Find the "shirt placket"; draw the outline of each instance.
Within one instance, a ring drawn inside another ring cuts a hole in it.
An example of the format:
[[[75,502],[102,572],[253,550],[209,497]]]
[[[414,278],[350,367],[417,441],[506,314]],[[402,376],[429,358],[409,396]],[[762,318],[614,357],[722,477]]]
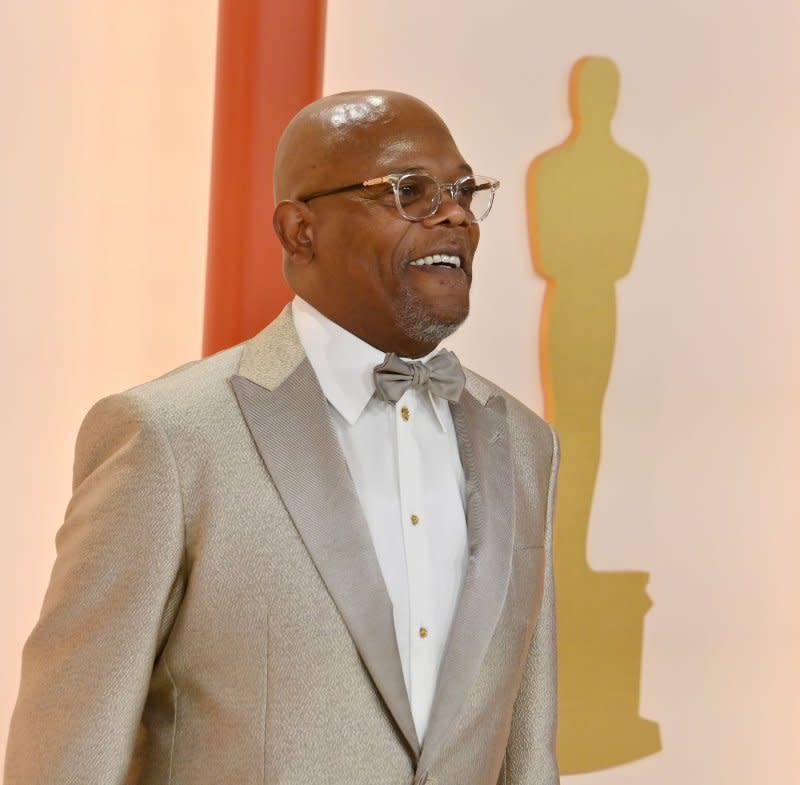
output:
[[[423,403],[421,393],[410,390],[396,403],[396,418],[400,500],[408,583],[409,617],[408,643],[409,659],[409,696],[418,734],[423,735],[435,685],[437,639],[441,632],[433,615],[435,605],[432,594],[430,541],[428,535],[429,527],[435,523],[429,520],[424,505],[424,495],[426,474],[425,467],[426,458],[418,437],[423,418],[420,408]]]

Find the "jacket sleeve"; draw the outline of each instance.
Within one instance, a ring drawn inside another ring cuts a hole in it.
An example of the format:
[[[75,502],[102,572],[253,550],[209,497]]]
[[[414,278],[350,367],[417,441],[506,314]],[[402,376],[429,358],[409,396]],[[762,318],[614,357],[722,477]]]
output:
[[[181,493],[172,450],[164,432],[143,402],[130,393],[102,400],[88,414],[78,435],[72,498],[56,541],[57,556],[39,620],[23,650],[20,691],[11,724],[5,766],[5,785],[123,785],[128,772],[155,659],[163,643],[182,594],[185,546]]]
[[[539,617],[532,637],[521,685],[515,704],[504,769],[505,779],[501,776],[500,782],[506,785],[558,785],[559,777],[556,755],[557,699],[557,667],[554,580],[553,573],[553,517],[559,457],[559,443],[555,432],[551,427],[552,445],[552,458],[548,484],[545,539],[545,561],[543,595]]]

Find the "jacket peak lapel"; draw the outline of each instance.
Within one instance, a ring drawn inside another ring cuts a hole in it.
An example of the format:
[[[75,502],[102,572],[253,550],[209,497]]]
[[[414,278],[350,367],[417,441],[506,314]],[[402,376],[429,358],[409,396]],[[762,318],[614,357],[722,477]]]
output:
[[[392,607],[352,479],[329,417],[328,406],[312,368],[300,346],[288,311],[252,341],[258,344],[245,349],[239,373],[231,381],[246,422],[267,469],[378,690],[415,756],[420,752],[397,646]],[[279,342],[278,352],[270,351],[272,341]],[[262,385],[269,381],[272,390]]]
[[[488,397],[483,404],[466,389],[459,403],[451,406],[467,483],[467,511],[469,559],[463,587],[456,611],[436,690],[436,695],[421,754],[419,770],[428,770],[435,761],[449,732],[454,728],[458,715],[477,677],[506,599],[510,575],[515,519],[514,493],[505,399],[501,396]]]

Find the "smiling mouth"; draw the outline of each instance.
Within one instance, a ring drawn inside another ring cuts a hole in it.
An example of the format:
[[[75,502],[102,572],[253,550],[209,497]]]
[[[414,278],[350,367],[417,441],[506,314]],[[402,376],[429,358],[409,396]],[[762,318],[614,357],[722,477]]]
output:
[[[408,262],[409,266],[422,267],[445,267],[453,269],[460,269],[462,266],[462,261],[460,257],[456,255],[446,254],[433,254],[428,256],[422,257]]]

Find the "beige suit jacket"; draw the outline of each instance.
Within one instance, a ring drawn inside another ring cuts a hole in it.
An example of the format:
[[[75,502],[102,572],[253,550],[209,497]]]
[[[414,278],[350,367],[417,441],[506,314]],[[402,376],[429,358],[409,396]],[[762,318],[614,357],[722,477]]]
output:
[[[468,489],[469,561],[425,740],[417,739],[401,670],[389,601],[367,528],[319,384],[297,338],[288,309],[253,340],[101,402],[87,415],[77,442],[73,497],[57,539],[58,553],[42,614],[24,650],[21,686],[9,736],[5,785],[422,785],[554,785],[558,779],[554,750],[556,687],[551,543],[557,443],[550,427],[501,390],[470,372],[462,400],[452,408]]]

